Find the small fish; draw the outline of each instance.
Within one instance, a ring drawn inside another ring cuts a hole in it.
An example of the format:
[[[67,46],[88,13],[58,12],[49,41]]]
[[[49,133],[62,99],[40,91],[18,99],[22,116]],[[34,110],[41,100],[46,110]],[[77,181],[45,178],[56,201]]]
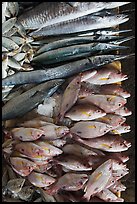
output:
[[[116,161],[118,160],[113,159],[112,162],[112,176],[113,176],[115,180],[119,180],[120,179],[124,176],[128,174],[129,172],[128,173],[129,169],[128,170],[127,165],[122,163],[123,162]]]
[[[4,37],[3,35],[2,40],[2,46],[6,48],[10,51],[13,50],[17,50],[19,47],[14,41],[7,37]]]
[[[17,178],[15,179],[9,180],[7,184],[7,189],[13,193],[15,194],[20,192],[25,182],[25,179],[21,178]]]
[[[40,189],[40,193],[42,198],[44,202],[56,202],[55,198],[51,195],[50,195],[47,193],[46,192],[44,189],[40,188],[39,191]]]
[[[41,136],[45,134],[46,133],[42,130],[34,128],[27,128],[21,127],[19,128],[13,128],[11,131],[13,138],[16,139],[23,141],[31,141],[36,140],[41,137]]]
[[[111,130],[112,128],[112,126],[101,122],[97,122],[93,121],[94,122],[89,122],[83,121],[85,122],[79,122],[75,123],[73,127],[71,129],[70,127],[70,132],[75,134],[82,138],[91,138],[89,139],[99,137],[105,134]]]
[[[65,174],[58,179],[57,183],[55,183],[52,187],[47,190],[47,192],[51,195],[58,194],[56,193],[60,190],[71,191],[77,191],[83,188],[84,184],[87,182],[88,178],[87,174],[81,174],[71,173],[67,173]]]
[[[113,135],[117,134],[121,134],[126,133],[131,131],[130,126],[125,123],[122,124],[115,129],[114,129],[109,132],[111,134],[115,134]]]
[[[57,160],[57,163],[61,165],[67,169],[69,170],[76,171],[87,171],[92,170],[92,167],[87,163],[83,161],[78,157],[73,155],[73,156],[70,155],[65,158],[64,157],[62,158],[60,159],[62,160]]]
[[[119,160],[119,161],[124,163],[128,161],[129,160],[129,156],[128,156],[122,152],[113,152],[115,153],[110,152],[107,154],[106,152],[106,157],[111,158],[109,159],[114,159]]]
[[[19,157],[10,157],[10,162],[13,169],[16,173],[24,177],[25,176],[27,176],[35,169],[36,165],[35,163],[27,159]]]
[[[128,58],[134,56],[134,54],[129,54],[131,55],[101,55],[89,57],[86,59],[79,60],[65,64],[65,65],[58,66],[53,68],[50,68],[45,70],[41,69],[33,71],[23,72],[19,72],[11,76],[9,76],[2,80],[2,86],[16,85],[22,84],[39,83],[46,81],[48,81],[54,79],[59,79],[69,77],[79,73],[97,68],[99,69],[102,66],[113,62],[116,61]]]
[[[111,186],[110,186],[109,190],[113,192],[113,193],[117,193],[118,191],[122,192],[120,191],[125,191],[126,190],[126,186],[121,183],[121,181],[115,181],[115,183]]]
[[[127,107],[123,106],[119,108],[114,111],[114,115],[115,114],[123,116],[127,116],[132,115],[132,111],[130,111]]]
[[[100,192],[95,195],[106,202],[124,202],[124,199],[122,198],[117,197],[113,192],[108,189],[104,188],[106,189],[104,189]]]
[[[85,106],[84,106],[80,104],[78,105],[74,105],[65,115],[65,117],[67,117],[74,121],[87,120],[93,120],[104,116],[107,114],[102,110],[97,107],[98,106],[93,105],[85,104]]]
[[[130,146],[131,148],[131,143],[126,140],[125,140],[121,137],[119,135],[115,135],[115,136],[110,134],[110,135],[107,134],[100,137],[91,139],[83,139],[79,137],[76,137],[75,135],[74,139],[79,142],[86,145],[86,146],[94,148],[107,152],[120,152],[125,151],[129,149]]]
[[[34,189],[33,186],[25,186],[20,190],[22,191],[19,191],[18,195],[20,199],[26,201],[30,201],[34,193]]]
[[[107,114],[106,115],[106,116],[96,119],[97,121],[105,123],[110,125],[111,127],[112,125],[112,130],[119,127],[120,126],[126,121],[126,118],[122,116],[109,113]]]
[[[11,29],[14,25],[17,19],[16,18],[16,17],[12,18],[11,18],[6,21],[2,24],[2,35],[3,35]]]
[[[69,129],[65,126],[60,126],[50,123],[52,124],[48,124],[45,126],[40,127],[40,128],[38,129],[43,131],[43,137],[41,138],[46,139],[52,140],[57,139],[58,139],[65,136],[65,135],[69,133]]]
[[[84,190],[85,193],[83,197],[88,200],[90,199],[90,197],[103,190],[107,184],[109,180],[112,175],[112,163],[111,159],[110,159],[106,161],[102,164],[91,174]]]
[[[27,177],[31,184],[32,184],[37,187],[45,187],[49,186],[55,182],[56,180],[50,176],[49,176],[45,174],[38,173],[33,171],[34,172],[30,172],[32,173]]]
[[[93,94],[84,98],[79,98],[78,101],[79,104],[91,103],[97,106],[103,110],[107,113],[109,113],[113,112],[117,109],[121,107],[127,103],[127,100],[124,98],[119,96],[111,95],[105,95],[97,94]]]
[[[73,79],[66,88],[63,95],[62,99],[62,103],[60,109],[59,118],[61,121],[64,117],[64,114],[76,103],[77,99],[81,84],[81,76],[79,75]]]
[[[65,138],[59,138],[61,139],[57,139],[50,141],[50,145],[51,144],[59,148],[62,148],[66,143],[67,142]]]

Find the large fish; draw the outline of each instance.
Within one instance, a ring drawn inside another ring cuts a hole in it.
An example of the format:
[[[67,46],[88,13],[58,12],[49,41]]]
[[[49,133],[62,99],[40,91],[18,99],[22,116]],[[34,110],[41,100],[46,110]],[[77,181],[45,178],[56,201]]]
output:
[[[79,122],[75,123],[73,127],[71,129],[70,127],[70,132],[75,134],[82,138],[91,138],[89,139],[99,137],[105,134],[111,130],[112,128],[112,126],[101,122],[92,121],[90,122],[82,121],[84,122]]]
[[[7,77],[2,80],[2,86],[17,85],[21,84],[40,83],[46,81],[52,80],[53,79],[57,79],[69,77],[79,73],[97,68],[100,69],[103,65],[111,63],[111,62],[121,60],[135,55],[133,54],[129,54],[131,55],[101,55],[89,57],[86,59],[79,60],[65,64],[65,65],[58,66],[53,68],[45,69],[47,70],[40,69],[35,71],[25,72],[19,72],[17,73]]]
[[[16,117],[20,117],[24,115],[26,113],[30,111],[36,107],[37,105],[43,101],[45,97],[50,97],[58,88],[64,81],[65,80],[54,80],[47,83],[43,83],[34,87],[18,96],[8,101],[2,108],[2,120],[6,120],[15,118]]]
[[[81,104],[77,105],[76,105],[71,108],[65,115],[65,117],[67,117],[74,121],[87,120],[92,120],[105,116],[106,114],[105,112],[96,106],[94,105],[85,104],[84,106]]]
[[[128,2],[108,2],[110,3],[102,2],[89,2],[80,4],[78,7],[73,7],[69,5],[64,2],[43,2],[31,10],[27,11],[20,16],[19,17],[18,19],[21,24],[27,29],[36,29],[41,27],[51,25],[60,22],[68,20],[75,19],[82,16],[92,13],[97,12],[104,9],[109,9],[124,5],[130,3]]]
[[[84,190],[85,194],[84,195],[84,199],[85,197],[88,201],[89,200],[91,196],[96,194],[97,193],[98,193],[104,189],[107,184],[109,180],[112,175],[112,160],[110,159],[108,160],[101,165],[91,174]]]

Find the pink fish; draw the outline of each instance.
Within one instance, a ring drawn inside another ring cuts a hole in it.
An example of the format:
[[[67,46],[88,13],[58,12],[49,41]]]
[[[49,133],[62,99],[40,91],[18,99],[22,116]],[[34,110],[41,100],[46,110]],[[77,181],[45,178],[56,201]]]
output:
[[[85,122],[79,122],[75,123],[73,127],[71,129],[70,127],[70,132],[75,134],[81,137],[82,138],[92,138],[99,137],[105,134],[111,130],[112,128],[113,127],[105,123],[93,121],[94,122],[89,122],[83,121]]]
[[[105,112],[96,106],[94,105],[85,104],[85,106],[84,106],[81,104],[77,105],[76,105],[71,108],[65,115],[65,117],[67,117],[74,121],[87,120],[93,120],[98,118],[101,117],[105,116],[106,114]]]
[[[74,137],[75,140],[83,144],[84,144],[89,147],[96,148],[103,151],[110,152],[119,152],[128,150],[129,147],[131,147],[131,143],[124,139],[118,135],[113,136],[113,135],[106,134],[106,135],[99,137],[91,139],[83,139],[77,136]]]
[[[25,141],[32,141],[36,140],[41,137],[44,133],[45,132],[39,129],[33,128],[27,128],[21,127],[19,128],[13,128],[11,131],[13,138],[18,140]]]
[[[50,141],[50,144],[55,146],[56,147],[60,148],[64,146],[66,143],[67,142],[65,138],[59,138],[61,139],[57,139]]]
[[[60,110],[59,119],[62,120],[64,116],[65,113],[76,103],[78,96],[79,90],[80,92],[81,80],[81,76],[79,75],[75,77],[69,84],[65,90],[63,96]]]
[[[22,176],[27,176],[36,168],[36,164],[33,162],[27,159],[19,157],[10,157],[10,162],[12,167],[15,172]]]
[[[123,162],[120,162],[115,159],[113,159],[112,162],[112,175],[115,180],[118,180],[124,176],[129,173],[129,168],[128,170],[127,165],[122,163]]]
[[[27,177],[31,184],[32,184],[37,187],[45,187],[49,186],[55,182],[57,180],[53,178],[52,177],[45,174],[39,173],[33,171],[28,177]]]
[[[84,105],[86,103],[93,104],[97,106],[103,110],[107,113],[113,112],[117,109],[121,107],[126,104],[127,100],[120,96],[112,95],[103,95],[97,94],[93,94],[84,98],[80,98],[78,99],[78,103],[79,103]]]
[[[84,186],[88,179],[88,176],[85,174],[69,173],[67,173],[65,174],[58,179],[57,183],[53,185],[50,189],[47,190],[48,193],[52,195],[57,193],[59,190],[72,191],[76,191],[80,190]]]
[[[108,189],[114,193],[121,192],[121,191],[125,191],[126,190],[126,186],[121,183],[121,181],[115,181],[115,183]]]
[[[125,123],[122,124],[115,129],[112,130],[108,133],[113,134],[121,134],[126,133],[131,131],[130,126]]]
[[[89,201],[91,196],[95,195],[95,194],[100,192],[104,189],[107,184],[107,183],[112,175],[112,163],[111,159],[110,159],[106,161],[102,164],[91,174],[84,190],[85,193],[83,197],[85,198]]]
[[[113,152],[109,153],[111,152],[107,153],[106,154],[107,159],[108,158],[115,159],[124,163],[128,161],[129,160],[129,156],[128,156],[122,152],[117,152],[111,153]]]
[[[123,106],[119,108],[114,111],[113,113],[119,115],[124,116],[128,116],[132,114],[132,110],[131,112],[127,107]]]
[[[85,81],[90,78],[94,76],[97,72],[97,70],[87,70],[89,71],[82,72],[81,75],[81,82]]]

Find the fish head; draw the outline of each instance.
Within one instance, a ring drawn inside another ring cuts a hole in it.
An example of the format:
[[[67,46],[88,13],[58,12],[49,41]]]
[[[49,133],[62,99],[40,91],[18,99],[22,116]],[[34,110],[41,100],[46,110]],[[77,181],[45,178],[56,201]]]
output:
[[[60,126],[56,128],[57,137],[60,136],[58,137],[62,136],[62,137],[69,133],[69,128],[65,126]]]
[[[111,79],[117,82],[119,81],[123,81],[128,79],[128,76],[127,75],[120,72],[116,73],[118,72],[114,73],[112,73],[109,75],[109,79]]]

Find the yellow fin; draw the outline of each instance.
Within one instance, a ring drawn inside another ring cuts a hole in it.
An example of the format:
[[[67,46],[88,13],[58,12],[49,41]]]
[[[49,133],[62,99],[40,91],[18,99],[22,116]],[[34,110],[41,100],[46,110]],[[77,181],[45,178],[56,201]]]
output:
[[[94,125],[90,125],[87,127],[92,129],[97,127]]]

